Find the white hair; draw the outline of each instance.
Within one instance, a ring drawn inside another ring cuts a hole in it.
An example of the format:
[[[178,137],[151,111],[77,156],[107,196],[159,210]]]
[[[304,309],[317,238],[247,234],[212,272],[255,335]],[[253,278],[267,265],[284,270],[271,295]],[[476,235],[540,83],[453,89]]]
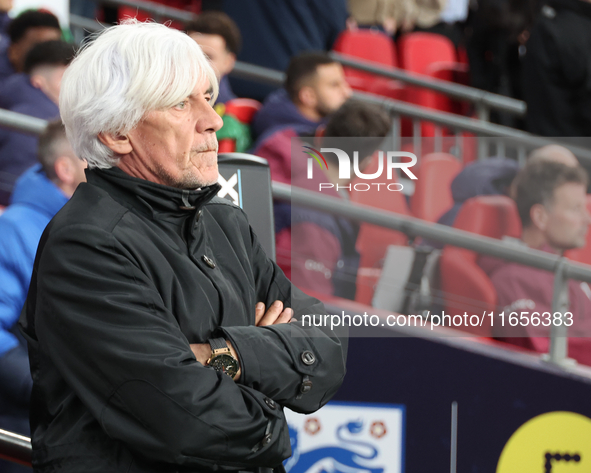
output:
[[[150,22],[142,23],[135,20],[127,20],[122,24],[111,27],[98,34],[94,40],[81,49],[64,74],[60,94],[60,113],[66,128],[66,134],[77,156],[88,161],[88,168],[109,168],[118,164],[119,159],[114,152],[98,139],[99,132],[124,135],[134,128],[147,112],[172,107],[189,96],[197,84],[208,81],[213,91],[212,104],[217,97],[219,88],[215,73],[198,44],[186,34],[163,25]]]

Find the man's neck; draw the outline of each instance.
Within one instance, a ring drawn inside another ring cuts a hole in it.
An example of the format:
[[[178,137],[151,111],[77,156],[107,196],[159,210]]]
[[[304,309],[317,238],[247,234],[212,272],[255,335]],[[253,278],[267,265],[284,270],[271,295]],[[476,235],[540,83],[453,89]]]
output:
[[[552,251],[558,254],[562,254],[564,250],[559,248],[556,248],[551,245],[550,244],[547,239],[537,228],[531,226],[523,229],[521,240],[529,247],[535,249],[541,249],[544,247],[548,247],[552,249]]]
[[[315,109],[299,104],[296,103],[295,105],[298,110],[302,116],[303,116],[307,119],[314,122],[319,122],[322,118],[317,112]]]

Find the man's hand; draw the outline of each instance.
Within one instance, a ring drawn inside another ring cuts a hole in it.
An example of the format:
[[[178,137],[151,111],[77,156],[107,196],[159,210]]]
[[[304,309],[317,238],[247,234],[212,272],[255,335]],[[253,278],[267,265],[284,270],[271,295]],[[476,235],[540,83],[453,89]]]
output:
[[[256,326],[266,326],[270,325],[288,323],[292,320],[293,310],[290,308],[283,309],[283,303],[278,300],[273,303],[269,309],[265,312],[265,304],[261,302],[257,303],[255,309],[255,314]]]

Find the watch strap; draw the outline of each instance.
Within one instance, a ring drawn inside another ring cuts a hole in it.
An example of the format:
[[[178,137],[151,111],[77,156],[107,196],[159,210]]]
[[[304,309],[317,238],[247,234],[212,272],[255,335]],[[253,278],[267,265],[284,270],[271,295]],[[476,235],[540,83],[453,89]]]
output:
[[[223,350],[227,349],[229,352],[229,348],[224,338],[217,338],[213,339],[209,339],[208,342],[210,344],[211,348],[214,353],[218,350]]]

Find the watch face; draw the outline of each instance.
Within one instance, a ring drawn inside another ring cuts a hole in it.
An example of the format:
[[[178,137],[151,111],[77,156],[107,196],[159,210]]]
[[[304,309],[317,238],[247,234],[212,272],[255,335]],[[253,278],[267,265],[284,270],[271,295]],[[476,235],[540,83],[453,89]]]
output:
[[[215,370],[226,374],[233,378],[238,371],[238,365],[237,360],[230,355],[226,354],[221,354],[216,356],[210,361],[208,365],[215,369]]]

